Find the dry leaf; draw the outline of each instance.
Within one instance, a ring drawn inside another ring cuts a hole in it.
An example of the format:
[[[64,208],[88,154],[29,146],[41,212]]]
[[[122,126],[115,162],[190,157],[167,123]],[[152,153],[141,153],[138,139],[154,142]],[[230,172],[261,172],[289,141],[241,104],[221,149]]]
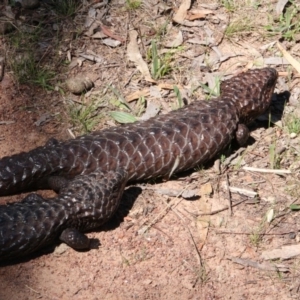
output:
[[[150,93],[150,97],[153,98],[154,98],[160,101],[162,99],[161,90],[158,86],[151,86],[149,89]]]
[[[205,45],[210,46],[208,45],[213,45],[215,44],[215,40],[212,38],[208,38],[204,39],[196,36],[197,37],[192,38],[186,41],[189,43],[194,44]]]
[[[115,40],[117,40],[121,42],[126,42],[124,41],[126,40],[121,37],[114,34],[110,29],[105,26],[101,24],[100,26],[103,33],[109,37]]]
[[[292,66],[296,69],[299,74],[300,74],[300,63],[287,52],[282,46],[279,42],[277,42],[277,46],[283,55]]]
[[[282,260],[287,259],[300,255],[300,245],[298,244],[296,245],[294,245],[284,246],[279,249],[276,249],[265,251],[262,252],[261,257],[262,258],[265,260],[282,259]]]
[[[257,194],[255,191],[248,189],[244,189],[236,187],[230,186],[229,189],[231,193],[235,193],[246,196],[252,198],[254,198],[258,196],[258,192]]]
[[[93,35],[95,31],[99,26],[96,22],[94,22],[85,33],[86,36],[91,36]],[[106,38],[106,35],[105,36]]]
[[[187,20],[192,21],[198,19],[202,19],[206,17],[206,15],[204,14],[198,13],[200,14],[188,14],[187,16]]]
[[[129,36],[130,42],[128,43],[127,50],[127,55],[129,60],[133,62],[134,62],[137,67],[137,69],[141,72],[145,79],[146,80],[150,82],[155,82],[151,77],[151,76],[150,72],[146,63],[143,59],[138,47],[137,40],[138,32],[133,30],[129,32]]]
[[[103,63],[104,61],[105,60],[101,57],[97,55],[81,53],[80,55],[79,53],[79,56],[84,58],[85,59],[95,62],[99,63]]]
[[[283,57],[266,57],[268,58],[264,58],[264,64],[267,65],[286,65],[290,63]]]
[[[207,184],[203,184],[200,189],[200,194],[203,196],[209,196],[213,193],[213,189],[210,183],[205,183]]]
[[[198,196],[199,192],[198,190],[184,190],[181,195],[184,199],[190,199]]]
[[[51,114],[47,112],[48,113],[45,113],[41,116],[40,117],[36,122],[33,123],[37,126],[45,125],[43,124],[47,123],[52,117]]]
[[[288,1],[289,0],[278,0],[277,4],[276,5],[276,13],[279,15],[282,13],[284,8]]]
[[[196,20],[193,21],[185,20],[182,22],[182,26],[183,25],[187,27],[201,27],[205,25],[206,23],[206,21],[202,21]]]
[[[130,102],[144,96],[144,97],[149,95],[150,93],[149,88],[146,88],[142,90],[139,90],[125,97],[127,102]]]
[[[175,29],[177,28],[172,28],[170,32],[169,33],[170,36],[168,36],[167,41],[165,41],[163,45],[168,48],[174,48],[180,46],[183,42],[183,36],[182,31]]]
[[[190,14],[196,15],[199,14],[205,15],[209,14],[213,14],[214,12],[212,10],[208,9],[192,9],[194,10],[190,10]]]
[[[248,266],[263,270],[270,271],[275,271],[288,272],[289,270],[289,268],[287,266],[279,264],[259,263],[255,261],[253,261],[249,259],[245,259],[237,257],[233,257],[231,258],[230,258],[232,262],[248,267]]]
[[[105,38],[107,39],[103,39],[102,42],[102,43],[106,45],[114,48],[120,45],[122,43],[118,40],[113,39],[109,38]]]
[[[191,0],[183,0],[178,10],[173,17],[173,21],[178,23],[180,24],[184,23],[183,22],[186,18],[188,9],[190,8],[191,4]]]
[[[92,7],[91,7],[88,12],[84,25],[87,28],[91,26],[95,19],[96,15],[96,9]]]
[[[174,89],[174,84],[162,83],[161,83],[157,86],[161,89],[172,90]],[[177,86],[179,89],[184,88],[180,85],[177,85]]]
[[[107,37],[102,31],[98,31],[100,32],[96,32],[96,33],[92,35],[92,38],[97,39],[103,39]]]
[[[157,115],[160,109],[158,106],[151,102],[148,102],[147,109],[146,107],[146,112],[144,113],[142,117],[139,118],[139,120],[148,120],[148,119]]]
[[[272,207],[266,214],[266,218],[268,223],[270,223],[274,218],[274,210]]]

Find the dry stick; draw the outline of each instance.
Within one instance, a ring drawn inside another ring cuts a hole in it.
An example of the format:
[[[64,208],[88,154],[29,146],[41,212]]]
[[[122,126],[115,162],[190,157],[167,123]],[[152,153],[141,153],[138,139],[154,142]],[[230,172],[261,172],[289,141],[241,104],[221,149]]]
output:
[[[87,106],[87,104],[74,99],[70,99],[70,101],[83,106]]]
[[[142,234],[144,233],[151,227],[165,214],[166,214],[169,209],[172,208],[173,202],[172,200],[171,202],[166,205],[168,206],[164,208],[149,224],[144,228],[141,227],[147,222],[147,220],[141,224],[140,228],[142,228],[142,230],[139,230],[139,233]],[[175,207],[184,199],[179,199],[181,200],[174,204],[174,208]],[[176,199],[178,199],[177,197]]]
[[[258,173],[254,173],[249,170],[248,173],[249,171],[252,175],[256,175],[258,176],[264,180],[266,180],[271,186],[273,194],[274,192],[274,187],[270,180],[266,178],[260,174]],[[257,142],[255,146],[256,147],[254,147],[250,150],[249,148],[249,153],[252,153],[258,146],[259,142]],[[239,170],[237,171],[244,171],[241,169]]]
[[[214,231],[218,234],[226,234],[243,235],[252,235],[253,233],[254,232],[250,233],[246,232],[241,232],[225,231],[220,231],[216,230]],[[292,233],[297,232],[295,231],[300,231],[300,229],[297,229],[297,230],[285,232],[279,233],[263,233],[260,235],[277,236],[286,235]]]
[[[265,158],[265,156],[264,155],[253,150],[251,151],[250,151],[247,153],[260,157],[261,158]]]
[[[106,296],[110,290],[111,287],[115,280],[115,279],[117,276],[119,272],[119,269],[117,268],[115,273],[113,277],[110,281],[110,283],[108,287],[107,288],[105,295]],[[121,255],[123,254],[121,253],[120,253]],[[105,296],[104,299],[106,298]]]
[[[271,230],[277,226],[280,221],[281,223],[281,219],[275,224],[273,224],[273,227],[269,229],[268,233],[264,233],[261,235],[271,235],[269,236],[276,235],[285,235],[296,232],[300,231],[300,228],[295,230],[286,232],[278,233],[270,233]],[[251,235],[252,233],[237,232],[221,231],[216,231],[217,233],[224,234],[232,234],[247,235]],[[284,217],[292,212],[290,211],[279,214],[279,215],[276,216],[276,219],[283,217]],[[290,205],[296,202],[298,200],[294,200]]]
[[[132,78],[138,71],[136,68],[131,74],[129,77],[129,78],[125,83],[123,86],[124,89],[130,82]]]
[[[139,25],[137,28],[138,35],[140,39],[142,47],[144,54],[143,52],[144,56],[147,52],[143,41],[143,38],[140,27]]]
[[[44,58],[50,51],[51,46],[49,45],[45,51],[44,52],[42,56],[38,62],[39,65],[41,62]]]
[[[231,196],[230,187],[228,175],[228,173],[226,173],[226,180],[227,188],[228,196],[229,208],[230,216],[234,215],[233,214],[232,207],[232,200]]]
[[[262,175],[258,173],[253,173],[255,172],[247,171],[250,172],[253,176],[255,175],[261,178],[266,181],[271,185],[272,191],[274,194],[274,187],[271,181],[267,178],[266,178]],[[237,170],[240,171],[244,171],[242,170]]]
[[[24,286],[26,287],[33,292],[37,294],[38,299],[40,298],[55,299],[60,299],[58,298],[54,297],[56,298],[51,297],[51,298],[47,295],[43,294],[40,292],[39,292],[27,285]]]
[[[271,225],[269,229],[268,233],[269,232],[279,224],[282,220],[281,218],[285,217],[287,215],[292,213],[292,211],[290,210],[286,212],[284,212],[276,216],[272,223],[272,228]],[[292,204],[294,204],[297,200],[296,198],[293,202],[292,200],[292,203],[289,204],[288,207]]]
[[[224,208],[210,212],[211,213],[203,213],[196,215],[198,216],[213,215],[214,215],[220,212],[227,210],[229,207],[230,206],[225,206]],[[232,204],[232,207],[234,207],[248,200],[248,198],[244,199],[234,204]]]
[[[129,34],[129,25],[132,24],[135,29],[135,25],[134,27],[131,17],[131,13],[129,9],[127,16],[128,16],[126,24],[126,40],[124,44],[124,51],[123,55],[124,61],[127,61],[126,57],[127,57],[127,48],[129,41],[130,43]],[[128,85],[132,78],[137,72],[138,71],[136,67],[135,69],[131,74],[128,79],[123,86],[124,89],[127,85]],[[127,64],[125,64],[125,68],[127,71]]]
[[[194,246],[197,253],[198,258],[199,262],[199,264],[202,268],[203,266],[203,264],[200,252],[195,241],[191,232],[188,226],[184,226],[182,223],[182,221],[183,221],[181,216],[172,208],[174,207],[171,207],[172,212],[178,217],[182,226],[187,229],[192,240]]]
[[[16,123],[14,122],[16,121],[12,121],[8,120],[10,121],[0,121],[0,125],[8,125]]]
[[[251,167],[243,167],[244,170],[248,171],[264,173],[273,173],[279,175],[290,174],[293,173],[289,170],[272,169],[257,168]]]
[[[159,231],[167,237],[173,242],[173,238],[163,230],[160,228],[155,224],[153,224],[152,227]]]
[[[119,67],[121,65],[118,63],[114,63],[116,64],[103,65],[98,67],[98,69],[111,68],[115,67]]]
[[[37,294],[41,295],[41,293],[35,290],[29,286],[27,285],[25,285],[27,288]]]
[[[152,187],[150,187],[139,184],[135,185],[137,186],[143,190],[151,190],[159,194],[160,195],[166,195],[172,197],[178,198],[182,196],[182,194],[190,188],[191,184],[186,185],[184,188],[177,190],[173,190],[174,192],[171,196],[170,194],[166,194],[160,193],[161,190],[165,190],[163,189]],[[167,190],[171,190],[169,189],[164,189]],[[203,184],[202,182],[201,184]],[[175,193],[176,192],[178,193]]]
[[[5,66],[5,62],[4,57],[0,57],[0,82],[1,82],[4,76]]]
[[[247,149],[242,147],[240,148],[235,152],[228,157],[227,157],[222,165],[225,167],[226,167],[236,158],[243,152]]]
[[[300,151],[295,147],[291,145],[288,146],[292,148],[297,152],[300,153]]]

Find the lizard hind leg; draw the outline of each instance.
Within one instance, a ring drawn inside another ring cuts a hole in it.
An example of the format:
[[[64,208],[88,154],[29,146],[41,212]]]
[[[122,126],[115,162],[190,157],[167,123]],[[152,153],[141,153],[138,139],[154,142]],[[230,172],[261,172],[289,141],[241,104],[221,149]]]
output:
[[[75,179],[71,180],[68,185],[60,190],[58,197],[68,202],[68,205],[71,209],[70,216],[65,228],[60,235],[60,240],[66,243],[74,249],[85,249],[89,248],[89,239],[80,231],[85,231],[98,227],[110,219],[117,209],[119,205],[127,180],[127,173],[123,170],[117,170],[104,173],[98,172],[94,172],[88,175],[77,176]]]

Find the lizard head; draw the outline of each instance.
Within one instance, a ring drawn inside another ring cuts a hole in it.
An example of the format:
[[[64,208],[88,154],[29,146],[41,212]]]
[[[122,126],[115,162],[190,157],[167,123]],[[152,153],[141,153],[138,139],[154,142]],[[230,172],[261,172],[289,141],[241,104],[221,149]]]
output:
[[[240,123],[249,123],[264,112],[269,108],[278,76],[278,74],[276,70],[272,68],[265,68],[261,69],[250,70],[228,80],[222,82],[221,87],[221,97],[231,102],[236,106],[240,119]]]

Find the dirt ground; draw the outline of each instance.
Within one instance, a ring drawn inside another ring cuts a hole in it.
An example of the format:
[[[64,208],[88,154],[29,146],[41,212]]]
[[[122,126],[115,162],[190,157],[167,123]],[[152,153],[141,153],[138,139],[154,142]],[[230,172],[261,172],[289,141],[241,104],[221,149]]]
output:
[[[77,252],[63,244],[46,249],[27,259],[0,266],[0,300],[13,299],[252,299],[300,299],[299,213],[289,207],[299,202],[300,179],[299,174],[299,134],[290,122],[296,123],[299,113],[299,78],[296,71],[283,60],[275,43],[279,38],[288,51],[297,58],[298,40],[266,34],[266,25],[278,26],[269,19],[275,16],[276,1],[263,1],[259,4],[253,1],[194,1],[184,22],[173,22],[181,4],[188,1],[145,1],[136,9],[126,7],[128,1],[115,0],[108,3],[104,1],[85,1],[73,18],[55,19],[47,0],[38,8],[20,11],[22,25],[47,15],[44,28],[53,28],[52,36],[41,34],[36,54],[45,65],[52,63],[60,73],[51,81],[52,89],[17,82],[12,64],[8,64],[0,85],[0,158],[43,145],[50,138],[67,139],[74,135],[82,134],[96,115],[102,115],[93,126],[93,130],[117,124],[108,112],[124,110],[123,100],[131,109],[130,113],[139,116],[141,95],[149,103],[159,104],[162,114],[175,108],[178,100],[172,86],[177,85],[183,97],[189,102],[205,98],[204,89],[199,88],[202,83],[208,83],[219,75],[225,78],[248,68],[268,65],[276,68],[280,74],[271,109],[251,125],[251,138],[245,149],[234,148],[225,156],[217,157],[216,161],[166,181],[151,181],[129,186],[124,194],[121,207],[114,218],[97,231],[88,233],[89,238],[100,240],[99,248],[84,252]],[[133,30],[137,31],[139,52],[150,70],[153,65],[149,51],[152,40],[156,40],[161,58],[166,53],[172,57],[168,72],[158,77],[141,69],[143,65],[131,59],[127,49],[133,49],[129,33]],[[94,87],[83,95],[76,96],[68,91],[64,81],[77,75],[90,77]],[[8,63],[11,59],[8,49],[14,49],[7,35],[2,35],[1,41]],[[22,199],[23,194],[0,199],[1,204]],[[87,108],[96,101],[98,106],[83,118],[82,107]],[[88,12],[96,18],[97,26],[91,31],[92,24],[87,21]],[[53,191],[38,191],[46,197],[53,195]],[[58,37],[60,42],[57,46],[53,41]],[[256,168],[276,171],[262,172]],[[234,33],[225,30],[233,26]],[[73,107],[78,114],[71,113]],[[62,28],[58,35],[57,27]]]

